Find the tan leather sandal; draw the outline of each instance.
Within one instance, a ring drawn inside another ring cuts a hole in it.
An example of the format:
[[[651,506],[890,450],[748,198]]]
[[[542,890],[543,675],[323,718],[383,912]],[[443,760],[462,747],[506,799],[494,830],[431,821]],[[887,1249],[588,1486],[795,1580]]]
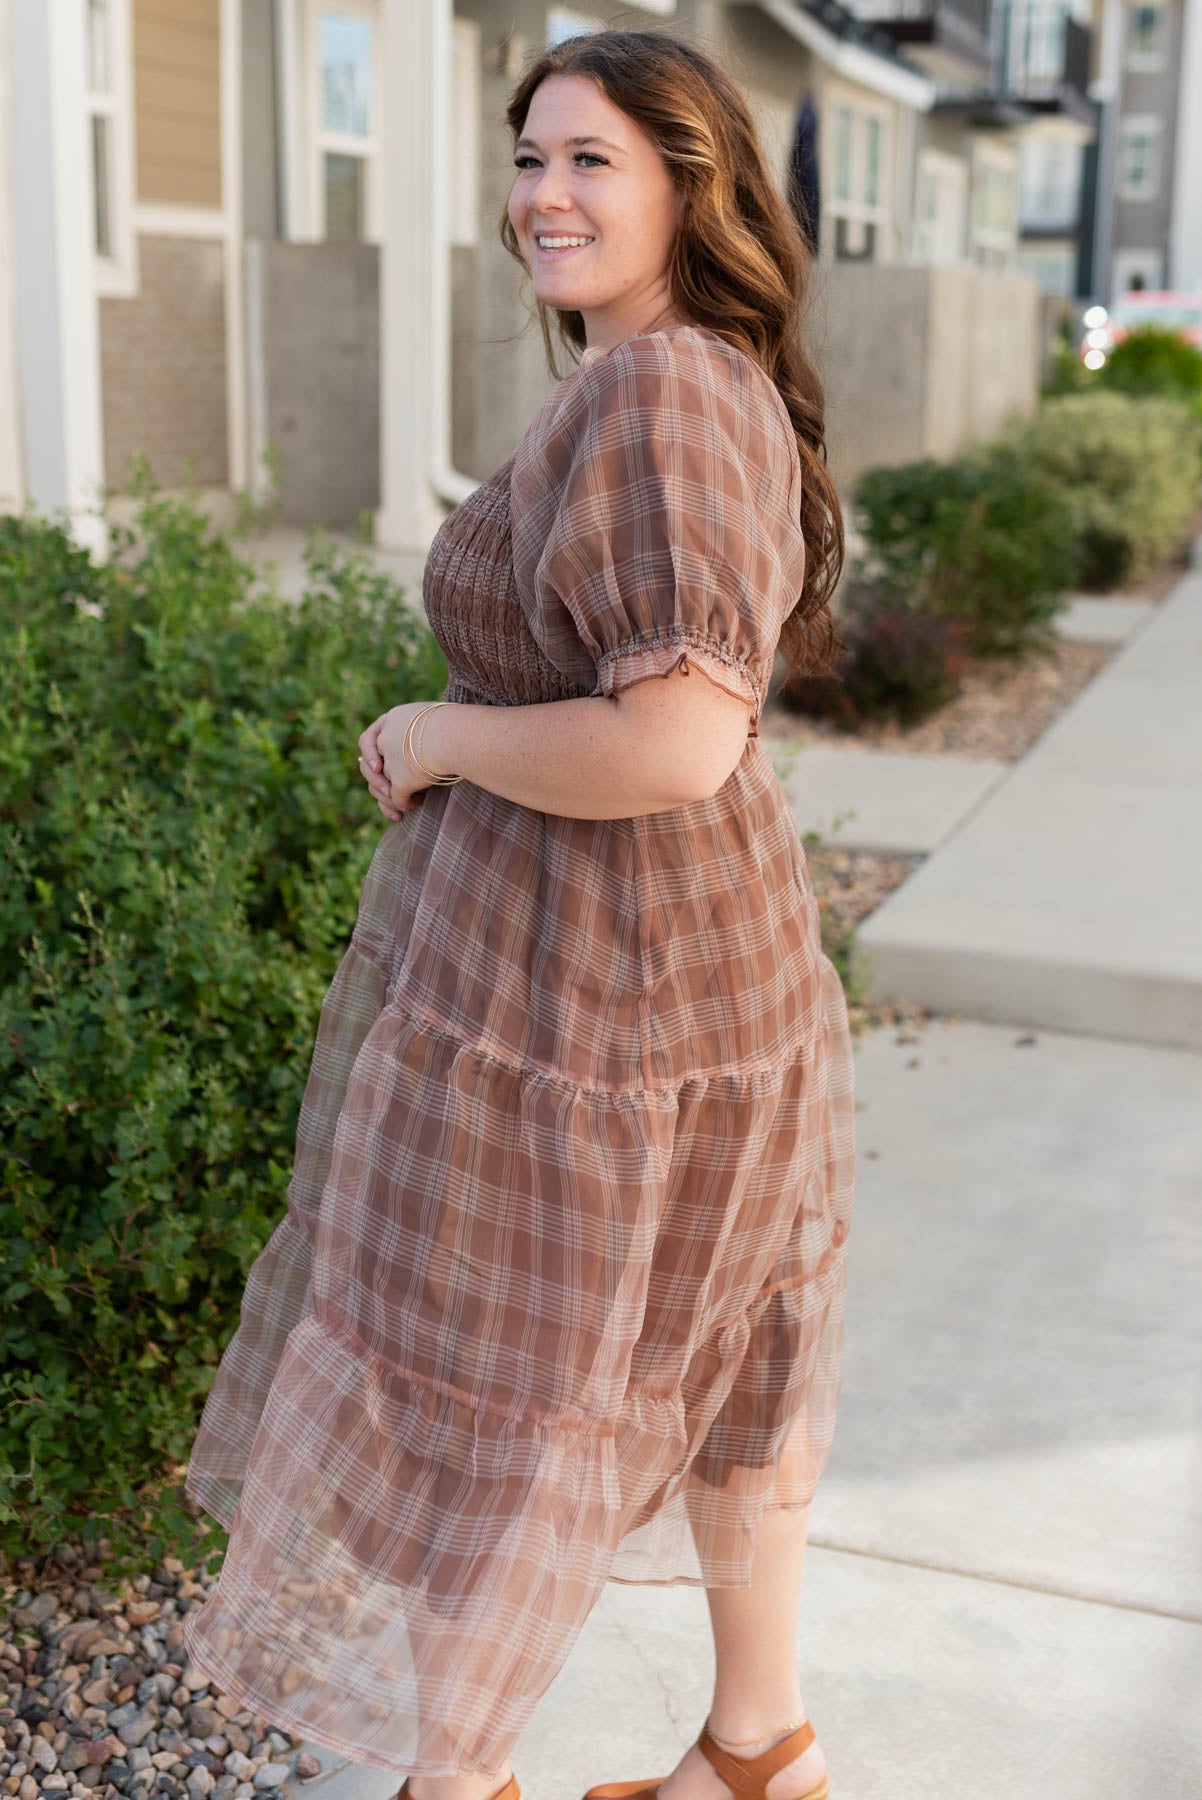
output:
[[[732,1791],[736,1800],[766,1800],[766,1788],[772,1776],[802,1755],[814,1739],[815,1733],[812,1723],[808,1720],[764,1753],[750,1758],[736,1757],[716,1742],[705,1725],[697,1741],[697,1747]],[[588,1790],[583,1800],[657,1800],[658,1781],[632,1781],[597,1785]],[[798,1800],[829,1800],[829,1775],[825,1775]]]
[[[521,1800],[521,1790],[514,1775],[510,1779],[494,1798],[494,1800]],[[409,1782],[408,1777],[393,1800],[412,1800],[409,1791]],[[805,1796],[803,1800],[810,1800],[810,1796]]]

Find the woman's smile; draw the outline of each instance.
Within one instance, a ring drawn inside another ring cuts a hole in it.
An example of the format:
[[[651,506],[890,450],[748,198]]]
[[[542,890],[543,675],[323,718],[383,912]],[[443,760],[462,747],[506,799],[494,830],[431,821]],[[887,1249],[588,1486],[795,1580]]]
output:
[[[535,233],[533,239],[537,255],[541,260],[558,261],[573,255],[591,245],[595,239],[589,235],[558,233]]]

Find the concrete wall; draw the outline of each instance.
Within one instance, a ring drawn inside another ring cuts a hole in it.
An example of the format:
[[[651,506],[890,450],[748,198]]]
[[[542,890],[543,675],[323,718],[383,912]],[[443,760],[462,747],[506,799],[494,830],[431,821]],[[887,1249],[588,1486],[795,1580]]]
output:
[[[123,485],[131,453],[148,455],[156,479],[163,487],[178,487],[186,478],[185,460],[191,455],[195,478],[201,485],[224,486],[229,480],[225,356],[225,248],[223,242],[142,234],[139,240],[140,290],[135,298],[101,298],[99,305],[105,475],[109,485]]]
[[[274,444],[281,461],[281,517],[292,524],[354,525],[361,511],[379,505],[379,254],[376,246],[360,244],[296,244],[256,241],[247,245],[248,363],[255,439]]]
[[[993,436],[1008,416],[1033,412],[1038,398],[1040,323],[1038,288],[1028,276],[967,268],[833,264],[821,269],[808,333],[810,350],[826,385],[828,445],[831,470],[842,497],[848,498],[859,475],[868,467],[901,463],[929,455],[948,458],[971,443]]]

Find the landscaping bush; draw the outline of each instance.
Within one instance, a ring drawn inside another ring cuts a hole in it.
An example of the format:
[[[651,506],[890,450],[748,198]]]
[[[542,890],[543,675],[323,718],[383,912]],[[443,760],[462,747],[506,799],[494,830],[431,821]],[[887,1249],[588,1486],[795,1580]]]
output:
[[[1051,622],[1064,603],[1063,590],[1071,585],[1075,568],[1072,518],[1062,495],[1005,449],[990,446],[945,463],[932,458],[899,467],[870,469],[861,478],[855,493],[856,514],[867,545],[866,573],[905,606],[962,622],[967,649],[980,655],[1017,654],[1051,641]]]
[[[1186,522],[1198,503],[1202,463],[1202,423],[1187,404],[1171,399],[1141,398],[1100,390],[1046,401],[1031,418],[1011,421],[999,441],[998,454],[1011,459],[1033,485],[1057,491],[1070,514],[1075,563],[1071,586],[1107,590],[1130,578],[1138,579],[1177,548]]]
[[[1188,343],[1177,333],[1154,325],[1148,325],[1133,330],[1113,348],[1103,366],[1093,377],[1102,389],[1139,396],[1176,398],[1195,404],[1202,399],[1202,349]]]
[[[849,618],[839,626],[847,647],[836,662],[836,676],[799,675],[788,678],[778,690],[778,700],[788,710],[828,719],[840,729],[853,730],[860,724],[891,718],[906,726],[915,724],[952,699],[960,686],[964,664],[965,628],[961,621],[918,611],[877,593],[854,601]]]
[[[307,593],[296,607],[252,589],[252,570],[194,506],[142,491],[138,518],[103,568],[71,545],[60,526],[29,516],[0,518],[0,682],[6,726],[0,768],[0,1551],[36,1548],[124,1509],[157,1503],[163,1473],[185,1460],[217,1359],[235,1326],[247,1270],[282,1214],[295,1126],[322,997],[352,926],[359,889],[383,824],[357,770],[356,738],[386,706],[439,693],[447,668],[426,624],[368,558],[310,540]]]

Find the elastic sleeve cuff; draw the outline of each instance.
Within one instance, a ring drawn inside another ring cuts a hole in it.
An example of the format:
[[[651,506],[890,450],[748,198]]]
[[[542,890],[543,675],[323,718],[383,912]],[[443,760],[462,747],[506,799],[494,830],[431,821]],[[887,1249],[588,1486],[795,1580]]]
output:
[[[676,669],[686,676],[695,669],[719,688],[745,701],[752,709],[748,737],[758,737],[763,695],[762,684],[742,660],[718,641],[701,634],[683,631],[634,639],[607,650],[597,662],[597,695],[612,696],[650,677],[668,678]]]

